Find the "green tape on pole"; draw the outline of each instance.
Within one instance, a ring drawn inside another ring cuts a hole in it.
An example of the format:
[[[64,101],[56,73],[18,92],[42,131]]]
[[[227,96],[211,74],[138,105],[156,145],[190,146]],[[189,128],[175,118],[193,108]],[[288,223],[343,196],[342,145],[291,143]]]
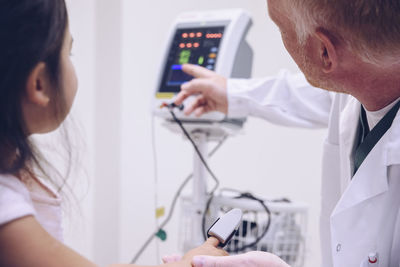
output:
[[[160,229],[156,235],[161,241],[166,241],[167,237],[167,233],[162,229]]]

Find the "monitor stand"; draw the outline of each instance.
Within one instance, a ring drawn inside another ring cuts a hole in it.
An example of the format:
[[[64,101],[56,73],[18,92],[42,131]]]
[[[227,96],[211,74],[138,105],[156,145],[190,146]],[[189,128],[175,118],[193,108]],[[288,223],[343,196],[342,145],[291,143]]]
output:
[[[189,206],[190,210],[183,209],[181,216],[185,216],[186,226],[180,226],[183,227],[188,228],[187,234],[191,235],[190,244],[183,244],[184,250],[186,251],[200,245],[204,242],[202,223],[203,214],[205,210],[209,195],[207,192],[207,180],[210,176],[206,168],[197,153],[193,148],[194,153],[193,160],[193,176],[192,191],[189,197],[185,196],[185,207]],[[229,136],[235,135],[242,129],[246,119],[235,119],[233,120],[224,120],[219,122],[211,121],[197,121],[183,120],[182,123],[185,128],[188,132],[198,148],[204,159],[206,162],[208,159],[208,142],[218,142]],[[166,120],[163,125],[175,133],[183,134],[181,128],[172,120]]]

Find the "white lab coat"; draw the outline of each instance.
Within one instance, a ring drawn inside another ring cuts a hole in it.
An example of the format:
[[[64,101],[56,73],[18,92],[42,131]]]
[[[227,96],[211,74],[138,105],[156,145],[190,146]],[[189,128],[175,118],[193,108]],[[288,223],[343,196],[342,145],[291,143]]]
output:
[[[324,143],[322,181],[322,197],[320,223],[322,258],[324,267],[393,266],[400,266],[400,111],[391,127],[369,154],[352,180],[354,140],[357,133],[360,104],[353,96],[328,92],[324,90],[311,87],[302,74],[292,75],[283,71],[276,77],[263,79],[243,80],[233,79],[228,81],[229,115],[250,115],[264,118],[268,121],[282,125],[315,128],[328,127],[328,135]],[[377,253],[379,259],[378,263],[368,265],[368,257],[370,253]]]

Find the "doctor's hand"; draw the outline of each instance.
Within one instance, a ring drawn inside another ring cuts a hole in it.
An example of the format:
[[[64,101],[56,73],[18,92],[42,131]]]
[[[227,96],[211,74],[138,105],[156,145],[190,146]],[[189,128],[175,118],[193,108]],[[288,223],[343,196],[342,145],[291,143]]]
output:
[[[177,105],[181,105],[186,98],[192,95],[196,95],[196,99],[185,108],[184,112],[187,116],[193,113],[197,116],[200,116],[205,113],[212,111],[218,111],[227,114],[228,110],[227,87],[227,80],[225,77],[221,76],[210,70],[196,65],[184,64],[182,70],[186,73],[194,77],[194,79],[186,83],[181,86],[181,91],[177,96],[175,103]]]
[[[278,257],[270,253],[258,251],[253,251],[244,254],[232,256],[224,257],[201,256],[197,256],[193,258],[192,265],[194,267],[240,267],[244,266],[249,267],[291,267]]]

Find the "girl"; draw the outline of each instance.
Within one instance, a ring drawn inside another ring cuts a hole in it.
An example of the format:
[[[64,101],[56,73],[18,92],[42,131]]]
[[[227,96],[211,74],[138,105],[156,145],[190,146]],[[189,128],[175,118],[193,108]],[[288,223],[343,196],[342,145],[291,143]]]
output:
[[[61,200],[59,195],[46,186],[38,179],[38,175],[48,177],[44,167],[45,160],[40,155],[31,140],[30,135],[51,132],[59,127],[70,111],[77,89],[77,80],[74,68],[69,57],[72,45],[72,39],[68,27],[68,17],[64,0],[0,0],[0,148],[0,266],[26,267],[75,266],[79,267],[96,265],[62,244],[61,217]],[[191,266],[191,257],[197,254],[224,255],[223,251],[217,250],[215,240],[209,240],[202,246],[186,254],[180,262],[169,264],[165,266]]]

